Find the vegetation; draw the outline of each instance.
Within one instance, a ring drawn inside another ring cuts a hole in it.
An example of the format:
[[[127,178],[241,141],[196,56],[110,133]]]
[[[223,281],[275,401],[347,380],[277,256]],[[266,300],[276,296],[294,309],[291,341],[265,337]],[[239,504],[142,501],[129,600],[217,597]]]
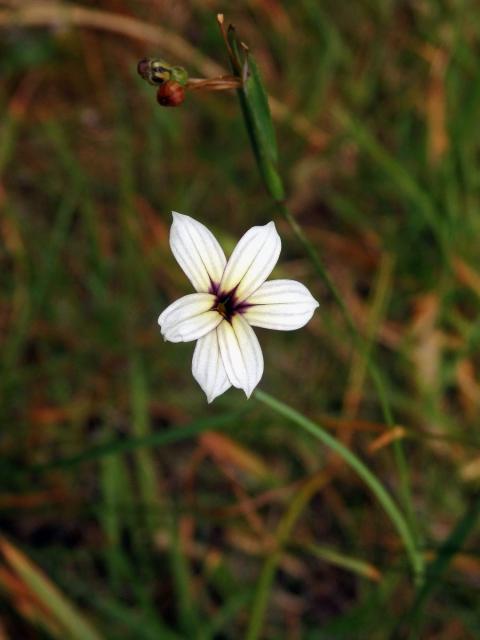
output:
[[[247,0],[223,7],[213,2],[59,2],[0,0],[2,80],[0,87],[0,416],[1,436],[0,637],[10,639],[154,639],[463,640],[478,638],[479,516],[480,302],[480,127],[480,10],[474,0],[363,0],[358,2]],[[209,405],[191,374],[192,344],[164,344],[156,320],[168,303],[192,290],[168,248],[171,209],[191,215],[210,227],[229,251],[248,227],[274,220],[282,238],[282,256],[273,276],[302,280],[321,303],[310,324],[297,332],[258,331],[265,359],[264,379],[250,400],[233,388]],[[249,44],[249,90],[208,91],[186,86],[185,101],[176,108],[163,108],[137,73],[137,61],[153,56],[185,68],[193,79],[242,74],[243,42]],[[221,9],[237,29],[224,40],[215,15]],[[269,93],[272,124],[263,91]]]

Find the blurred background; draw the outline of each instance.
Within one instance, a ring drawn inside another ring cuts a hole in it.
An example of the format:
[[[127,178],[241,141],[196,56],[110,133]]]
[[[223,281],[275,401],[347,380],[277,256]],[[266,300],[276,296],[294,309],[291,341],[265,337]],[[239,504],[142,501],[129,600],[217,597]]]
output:
[[[322,305],[305,330],[289,333],[257,330],[266,361],[261,387],[327,428],[360,456],[388,490],[400,495],[393,440],[402,440],[408,464],[419,543],[428,561],[440,555],[448,565],[416,617],[422,638],[449,640],[480,638],[478,611],[480,578],[479,534],[471,510],[480,480],[479,389],[480,77],[480,8],[474,0],[367,0],[345,3],[328,0],[243,0],[230,6],[213,1],[113,0],[76,3],[0,1],[0,421],[1,425],[0,554],[0,639],[224,639],[249,637],[299,639],[377,639],[413,637],[402,622],[410,610],[414,591],[402,544],[387,517],[358,478],[336,457],[262,404],[232,389],[209,406],[191,374],[192,344],[164,344],[155,321],[163,307],[192,289],[168,248],[171,209],[194,216],[209,226],[229,252],[248,227],[275,219],[284,247],[274,277],[295,278],[307,285]],[[355,349],[341,312],[262,186],[234,91],[189,94],[181,108],[162,108],[135,70],[140,57],[157,56],[186,67],[193,77],[211,77],[228,71],[228,60],[215,17],[222,9],[254,53],[269,91],[290,208],[317,250],[365,340],[363,349]],[[377,392],[367,369],[370,360],[379,370],[396,427],[386,426]],[[265,598],[266,612],[254,633],[251,614],[259,597]]]

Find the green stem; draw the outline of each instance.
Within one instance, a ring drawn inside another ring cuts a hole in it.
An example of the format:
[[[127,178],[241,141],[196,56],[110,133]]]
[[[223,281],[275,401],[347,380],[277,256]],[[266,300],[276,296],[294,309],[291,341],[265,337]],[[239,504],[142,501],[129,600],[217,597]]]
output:
[[[360,459],[339,441],[320,426],[307,418],[297,411],[263,391],[258,389],[254,392],[255,398],[275,411],[292,421],[319,440],[342,458],[358,475],[370,489],[386,512],[401,538],[404,545],[412,567],[415,583],[420,584],[423,578],[423,558],[417,547],[416,543],[406,519],[390,495],[376,477]]]
[[[347,322],[350,331],[352,335],[356,335],[356,330],[351,315],[334,283],[325,268],[315,248],[309,240],[293,215],[287,206],[283,201],[277,201],[276,203],[279,210],[287,221],[309,256],[318,274],[334,298],[337,304],[341,310]]]
[[[365,340],[358,331],[340,293],[326,270],[318,253],[285,203],[283,182],[277,168],[277,152],[275,134],[266,98],[266,92],[260,74],[252,56],[248,54],[242,59],[240,55],[241,46],[233,29],[230,29],[225,37],[231,60],[233,72],[244,80],[242,86],[238,91],[245,124],[256,160],[258,169],[268,193],[280,212],[287,221],[308,255],[320,277],[332,295],[345,318],[355,348],[363,352]],[[397,440],[394,444],[394,455],[400,478],[401,497],[413,537],[417,542],[415,520],[407,466],[402,443]],[[390,426],[395,425],[382,379],[371,359],[367,357],[367,367],[378,393],[385,421]]]
[[[172,428],[164,432],[153,433],[143,436],[124,438],[117,438],[100,444],[70,457],[32,466],[32,473],[43,473],[58,468],[69,468],[108,456],[134,451],[141,448],[166,446],[195,436],[212,429],[218,430],[236,427],[239,419],[246,412],[242,410],[201,419],[184,426]]]
[[[255,124],[256,103],[249,101],[245,88],[238,91],[246,128],[249,134],[251,145],[255,155],[260,174],[272,200],[281,214],[285,219],[304,248],[322,281],[330,292],[344,317],[355,348],[362,352],[365,348],[366,341],[357,329],[349,310],[335,284],[325,268],[317,250],[310,241],[283,199],[284,190],[281,177],[273,163],[269,159],[271,155],[266,147],[265,136],[260,136],[258,129]],[[418,544],[418,537],[407,465],[402,441],[396,440],[393,445],[395,463],[398,469],[400,484],[400,493],[410,526]],[[385,422],[388,426],[393,427],[394,423],[385,388],[380,374],[370,357],[366,361],[368,371],[376,388]],[[274,136],[273,127],[270,136]],[[258,76],[256,81],[261,82]]]
[[[355,347],[360,350],[364,349],[364,339],[358,331],[353,321],[352,317],[339,292],[323,265],[318,253],[285,203],[276,201],[277,207],[282,214],[305,249],[322,280],[334,298],[344,317],[351,337]],[[415,538],[418,542],[418,536],[416,532],[416,524],[407,465],[402,441],[395,440],[393,445],[395,461],[400,477],[400,490],[403,504],[406,511],[409,523]],[[366,362],[368,371],[376,388],[384,420],[389,427],[393,427],[395,424],[384,384],[380,374],[371,358],[367,358]]]

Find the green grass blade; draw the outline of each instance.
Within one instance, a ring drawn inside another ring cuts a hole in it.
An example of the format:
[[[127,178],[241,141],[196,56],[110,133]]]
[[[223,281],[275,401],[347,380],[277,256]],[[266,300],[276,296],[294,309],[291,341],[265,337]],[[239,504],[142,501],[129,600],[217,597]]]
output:
[[[159,447],[178,442],[195,436],[207,430],[216,429],[233,428],[246,411],[242,411],[231,412],[193,422],[188,425],[175,428],[163,433],[156,433],[141,437],[115,439],[101,444],[81,452],[77,455],[32,467],[32,471],[42,472],[57,468],[69,468],[107,456],[147,447]]]
[[[381,576],[380,572],[372,564],[358,558],[349,556],[337,550],[322,545],[310,544],[305,549],[320,559],[326,562],[377,582]]]
[[[128,569],[121,545],[122,528],[124,524],[125,505],[131,498],[126,495],[127,475],[127,469],[121,456],[110,456],[101,460],[99,466],[99,484],[101,488],[101,495],[98,513],[98,518],[106,543],[105,556],[110,582],[110,592],[118,593]],[[123,501],[118,500],[121,494]]]
[[[193,591],[193,582],[187,557],[182,546],[182,538],[177,521],[174,522],[170,532],[171,536],[171,545],[169,549],[170,563],[176,597],[175,600],[179,626],[187,638],[195,638],[199,630],[199,626],[196,602]]]
[[[233,623],[233,619],[241,613],[250,603],[253,597],[251,589],[247,588],[229,597],[228,599],[208,622],[199,635],[200,640],[215,640],[228,625]]]
[[[21,579],[35,595],[43,606],[62,627],[66,633],[65,637],[75,640],[101,640],[101,636],[60,590],[50,580],[43,572],[22,553],[3,538],[0,541],[0,548],[8,563]]]
[[[280,562],[284,548],[296,522],[304,509],[315,493],[326,484],[327,480],[323,474],[316,474],[305,482],[293,498],[286,512],[281,519],[275,535],[276,545],[272,553],[268,555],[263,565],[253,602],[253,606],[246,638],[250,640],[257,640],[261,634],[269,596],[277,568]]]
[[[414,538],[405,518],[390,495],[375,476],[359,458],[320,426],[307,418],[297,411],[261,390],[257,389],[254,394],[257,399],[281,415],[292,421],[319,440],[337,454],[354,470],[370,489],[386,512],[401,538],[410,561],[414,577],[417,583],[422,581],[423,567],[423,562],[420,551],[417,549]]]
[[[448,263],[450,256],[450,250],[442,220],[433,200],[430,196],[407,170],[372,134],[365,126],[342,113],[337,115],[342,125],[358,145],[360,149],[369,154],[376,165],[383,172],[396,188],[401,195],[414,206],[432,231],[445,261]]]
[[[146,525],[153,535],[160,524],[157,509],[161,500],[160,479],[158,475],[159,471],[151,450],[147,448],[136,449],[135,455],[136,475],[142,502],[152,506],[152,510],[146,515]],[[141,358],[137,356],[133,358],[130,375],[131,383],[132,427],[135,438],[147,438],[152,435],[149,410],[149,391],[146,373]]]
[[[427,570],[426,575],[425,582],[419,590],[410,611],[404,619],[404,623],[407,628],[411,630],[409,637],[412,640],[416,640],[420,637],[421,625],[423,619],[422,614],[426,604],[436,590],[441,584],[441,580],[454,556],[458,553],[464,544],[468,536],[474,528],[480,515],[480,498],[475,502],[469,506],[450,534],[441,546],[435,559]],[[405,637],[400,635],[397,637]]]

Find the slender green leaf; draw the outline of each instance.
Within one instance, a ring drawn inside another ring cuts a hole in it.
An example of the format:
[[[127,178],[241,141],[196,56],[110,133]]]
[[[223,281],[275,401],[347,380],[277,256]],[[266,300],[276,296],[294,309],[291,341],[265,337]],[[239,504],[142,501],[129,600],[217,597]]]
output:
[[[238,420],[245,414],[245,410],[232,412],[196,421],[185,426],[171,428],[167,432],[151,434],[147,436],[112,440],[83,451],[73,456],[34,466],[31,471],[42,472],[57,468],[68,468],[107,456],[147,447],[160,447],[194,437],[206,430],[215,429],[231,428],[238,424]]]
[[[272,163],[278,163],[278,152],[274,127],[271,116],[268,100],[268,96],[263,83],[258,66],[254,58],[250,52],[246,52],[246,66],[247,76],[244,83],[243,90],[253,115],[258,137],[266,155]]]
[[[246,51],[242,62],[235,30],[231,27],[228,32],[228,41],[232,55],[232,69],[243,81],[243,86],[237,90],[247,130],[262,178],[267,189],[272,197],[277,201],[283,201],[285,194],[282,180],[277,170],[278,155],[275,134],[269,106],[267,93],[264,87],[258,68],[252,55]]]
[[[157,507],[160,503],[160,487],[158,466],[155,462],[152,451],[146,448],[140,448],[135,452],[136,474],[141,498],[144,503],[152,506],[152,510],[145,514],[147,526],[153,534],[159,526]],[[145,370],[140,357],[135,356],[131,366],[131,376],[132,427],[136,438],[145,438],[152,435],[149,411],[149,393]]]
[[[276,545],[274,549],[267,557],[264,562],[257,585],[247,635],[247,640],[257,640],[261,634],[270,592],[281,557],[285,546],[296,522],[304,509],[313,496],[328,480],[324,474],[316,474],[304,483],[292,499],[287,510],[281,519],[275,535]]]
[[[416,546],[412,533],[404,516],[390,495],[376,477],[358,457],[330,434],[317,424],[307,418],[297,411],[263,391],[257,389],[254,394],[257,399],[280,414],[297,424],[339,455],[361,478],[371,490],[384,509],[402,539],[406,551],[410,560],[415,580],[420,583],[423,578],[423,559],[420,551]]]
[[[473,504],[469,506],[452,531],[441,546],[434,561],[427,569],[425,582],[418,591],[411,609],[405,617],[403,623],[406,629],[410,629],[409,639],[414,640],[420,638],[420,627],[423,619],[421,615],[427,602],[442,583],[442,578],[455,555],[460,551],[468,536],[476,526],[480,513],[480,499],[477,499]],[[403,638],[400,629],[397,629],[395,637]]]
[[[380,572],[372,564],[360,559],[349,556],[339,551],[322,545],[310,544],[305,549],[322,560],[333,565],[337,566],[367,578],[374,581],[378,581],[381,576]]]
[[[190,567],[186,555],[182,546],[182,540],[177,521],[174,521],[170,531],[171,539],[171,544],[169,548],[170,563],[176,595],[175,601],[177,609],[177,613],[180,627],[188,638],[193,638],[198,632],[199,628],[197,607],[192,587],[194,583],[191,577]]]

